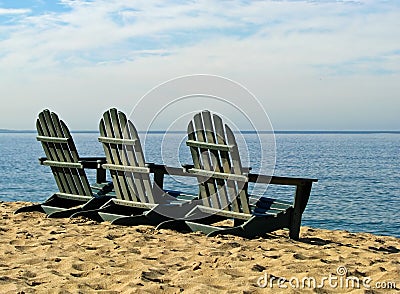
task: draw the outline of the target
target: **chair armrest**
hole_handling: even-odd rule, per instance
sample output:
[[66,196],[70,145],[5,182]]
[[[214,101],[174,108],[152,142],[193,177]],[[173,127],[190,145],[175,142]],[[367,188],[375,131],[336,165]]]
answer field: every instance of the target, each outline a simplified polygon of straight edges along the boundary
[[100,184],[106,182],[106,170],[102,168],[102,164],[106,164],[106,158],[104,157],[81,157],[79,161],[77,162],[81,163],[84,168],[91,169],[96,169],[96,183]]
[[250,172],[252,169],[252,167],[242,167],[243,173],[246,174],[250,173]]
[[152,163],[147,163],[144,165],[150,169],[150,173],[154,173],[154,185],[158,186],[159,189],[163,190],[164,176],[167,172],[166,173],[165,165],[158,164]]
[[100,161],[105,163],[106,161],[106,157],[81,157],[78,159],[88,161]]
[[318,182],[318,179],[306,178],[285,177],[254,174],[250,173],[248,174],[249,182],[252,182],[262,184],[269,184],[288,185],[292,185],[296,186],[300,185],[304,183],[309,183]]
[[[106,170],[102,168],[102,164],[106,163],[106,158],[104,157],[81,157],[83,158],[79,158],[78,163],[80,163],[81,164],[83,168],[92,169],[96,169],[96,183],[102,183],[106,182]],[[44,162],[48,160],[46,157],[39,157],[39,163],[44,166]]]
[[165,165],[152,163],[147,163],[146,161],[145,166],[149,168],[150,168],[150,172],[153,172],[157,170],[165,170]]
[[84,168],[93,169],[98,169],[102,168],[102,164],[105,164],[106,162],[106,158],[104,157],[82,157],[81,159],[80,157],[78,162],[82,164]]
[[38,158],[40,165],[43,165],[43,162],[47,160],[47,157],[41,157],[39,158]]
[[[91,168],[96,169],[100,167],[96,166],[100,164],[106,163],[106,158],[104,157],[81,157],[83,158],[79,158],[78,163],[80,163],[82,164],[84,168]],[[44,161],[48,160],[47,157],[41,157],[38,159],[40,164],[43,165]]]
[[255,174],[248,174],[249,182],[268,184],[289,185],[296,186],[296,190],[293,203],[293,212],[291,224],[292,228],[290,231],[290,237],[295,239],[298,238],[299,231],[301,220],[302,215],[305,209],[309,199],[313,182],[318,182],[318,179],[306,178],[297,178],[287,177],[271,176]]
[[[189,171],[187,170],[194,168],[194,165],[190,164],[184,164],[183,166],[182,164],[182,169],[183,167],[184,171],[188,173]],[[252,167],[243,167],[242,169],[244,174],[248,174],[251,171]]]
[[194,168],[194,165],[190,164],[183,164],[182,166],[183,170],[185,173],[189,173],[189,169],[190,169]]

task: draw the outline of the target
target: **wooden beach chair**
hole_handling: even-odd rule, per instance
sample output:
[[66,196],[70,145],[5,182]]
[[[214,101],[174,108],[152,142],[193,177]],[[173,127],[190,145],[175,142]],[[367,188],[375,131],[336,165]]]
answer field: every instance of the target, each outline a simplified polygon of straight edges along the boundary
[[[99,221],[109,221],[114,224],[125,225],[151,224],[156,225],[170,218],[166,217],[168,207],[174,207],[179,206],[178,213],[184,211],[185,213],[195,206],[190,206],[190,200],[198,196],[196,195],[189,195],[175,191],[163,191],[163,178],[168,172],[165,166],[145,163],[145,160],[140,140],[136,129],[132,122],[128,119],[124,113],[113,108],[104,113],[99,125],[100,135],[98,139],[103,145],[107,163],[103,164],[103,168],[108,169],[110,172],[115,190],[116,197],[110,200],[100,208],[92,210],[80,212],[71,217],[84,216]],[[149,174],[154,173],[154,184]],[[179,174],[178,174],[183,175],[182,168]],[[186,207],[185,211],[182,207]]]
[[[105,157],[79,157],[75,144],[68,128],[64,122],[60,120],[57,114],[47,109],[39,113],[36,125],[38,134],[37,140],[41,142],[46,157],[39,158],[40,164],[50,167],[55,179],[59,192],[54,194],[43,203],[27,206],[18,209],[15,213],[36,211],[46,213],[50,217],[68,217],[74,213],[82,209],[93,209],[99,207],[110,199],[110,194],[112,187],[111,183],[106,182],[106,171],[101,168],[101,164],[105,162]],[[85,170],[87,168],[97,170],[96,179],[96,183],[91,188]]]
[[[157,228],[177,228],[203,232],[211,236],[219,234],[232,234],[247,237],[261,236],[274,230],[286,228],[290,230],[289,237],[298,240],[302,214],[306,206],[311,191],[312,183],[318,181],[314,179],[291,178],[251,174],[246,174],[242,166],[235,137],[229,126],[223,123],[221,118],[217,114],[211,115],[209,111],[204,111],[195,115],[193,119],[189,124],[187,129],[188,137],[187,144],[190,149],[194,165],[188,168],[187,172],[197,177],[199,185],[202,203],[198,205],[181,220],[172,220],[161,223]],[[296,185],[296,192],[293,202],[287,202],[276,199],[268,198],[263,195],[256,197],[248,194],[248,182],[271,184]],[[221,221],[233,218],[233,226],[229,227],[211,225],[211,220]]]

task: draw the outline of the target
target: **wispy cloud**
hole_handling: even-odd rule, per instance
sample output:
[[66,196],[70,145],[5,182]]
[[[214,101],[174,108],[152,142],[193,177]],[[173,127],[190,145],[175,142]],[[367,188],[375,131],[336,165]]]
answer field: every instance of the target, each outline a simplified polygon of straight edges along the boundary
[[27,14],[31,12],[31,10],[29,9],[23,9],[5,8],[0,8],[0,16],[5,15],[14,15]]
[[[329,52],[329,41],[335,48],[335,53],[330,58],[339,60],[341,55],[349,59],[353,51],[364,51],[366,56],[379,53],[388,46],[393,50],[398,49],[396,44],[397,26],[399,14],[398,5],[387,2],[378,4],[373,1],[258,1],[251,2],[230,1],[228,5],[223,1],[168,2],[160,1],[77,1],[63,0],[58,4],[65,7],[64,11],[53,12],[47,11],[35,15],[25,16],[16,21],[12,27],[7,26],[8,33],[0,42],[0,55],[4,57],[0,62],[11,59],[20,63],[36,64],[40,62],[41,66],[63,64],[65,60],[74,56],[95,64],[111,60],[130,60],[140,52],[150,50],[156,53],[159,49],[164,55],[166,51],[176,52],[176,48],[189,48],[198,43],[213,42],[221,38],[234,40],[252,40],[256,45],[263,44],[266,50],[292,50],[290,54],[301,55],[304,48],[317,57],[319,53]],[[17,14],[27,14],[30,9],[1,9],[0,13]],[[300,46],[293,51],[289,43]],[[394,34],[391,42],[388,37],[389,33]]]
[[[281,106],[303,107],[288,99],[298,97],[324,110],[326,106],[319,103],[318,97],[325,95],[324,78],[330,77],[338,83],[338,78],[346,78],[352,89],[362,98],[372,94],[361,84],[381,76],[381,89],[391,88],[392,93],[396,92],[396,83],[392,83],[400,73],[399,65],[400,35],[398,28],[400,16],[400,2],[396,0],[390,1],[339,1],[335,0],[315,1],[300,0],[284,1],[219,1],[203,0],[187,1],[73,0],[62,0],[58,2],[48,1],[36,2],[34,7],[21,7],[21,2],[14,8],[0,8],[0,40],[0,69],[5,90],[13,86],[21,92],[20,97],[32,96],[36,92],[38,97],[45,92],[47,97],[57,96],[61,98],[85,96],[94,99],[104,97],[113,89],[127,89],[126,93],[120,90],[121,103],[130,103],[129,97],[142,94],[157,81],[188,73],[214,73],[248,81],[259,89],[265,89],[266,79],[275,89],[266,91],[275,97],[288,97],[267,102],[280,112]],[[343,95],[340,84],[329,87],[331,98]],[[21,80],[31,81],[31,91],[17,88]],[[55,93],[45,87],[49,84],[66,90]],[[131,93],[132,80],[141,81],[135,83],[135,94]],[[110,76],[118,77],[117,83]],[[82,79],[92,86],[84,85]],[[103,104],[97,103],[100,110]],[[282,112],[282,117],[289,116]]]

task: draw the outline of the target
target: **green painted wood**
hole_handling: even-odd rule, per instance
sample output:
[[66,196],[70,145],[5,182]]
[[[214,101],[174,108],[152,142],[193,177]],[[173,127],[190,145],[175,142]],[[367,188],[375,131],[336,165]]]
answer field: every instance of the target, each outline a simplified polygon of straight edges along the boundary
[[[126,202],[121,202],[120,205],[130,206],[134,205],[136,207],[141,203],[146,207],[151,207],[146,204],[155,204],[153,193],[153,189],[150,178],[150,168],[146,166],[142,149],[139,137],[135,128],[131,121],[127,119],[124,113],[113,108],[104,113],[100,126],[101,141],[106,152],[107,163],[102,167],[109,169],[113,177],[114,186],[119,187],[116,190],[117,198]],[[133,144],[124,144],[125,141],[129,143],[136,142]]]
[[135,173],[148,174],[149,174],[150,170],[149,168],[136,166],[123,165],[109,164],[103,164],[103,167],[110,170],[123,171]]
[[131,145],[135,145],[139,143],[137,139],[133,139],[117,138],[102,137],[98,137],[98,141],[102,143],[111,143],[116,144]]
[[290,227],[289,228],[290,232],[289,234],[290,238],[297,240],[299,237],[301,222],[302,213],[303,213],[307,204],[311,190],[312,184],[313,183],[307,182],[301,185],[297,186],[294,203],[294,207],[291,219]]
[[[238,175],[242,175],[243,171],[241,162],[237,145],[236,140],[234,136],[232,131],[228,125],[225,125],[226,134],[227,138],[228,144],[234,146],[231,151],[230,154],[233,169],[233,173]],[[239,209],[244,213],[250,213],[250,210],[248,202],[247,187],[247,182],[244,183],[236,181],[237,191],[239,194],[238,199],[240,202]]]
[[[212,177],[204,181],[205,193],[201,198],[208,198],[209,200],[210,207],[219,207],[219,202],[217,196],[217,189],[215,181]],[[199,141],[206,142],[203,123],[201,113],[199,113],[194,116],[193,121],[194,123],[196,140]],[[210,155],[207,148],[199,148],[198,152],[200,156],[200,167],[197,169],[202,169],[210,171],[212,170]]]
[[[66,176],[62,168],[58,167],[51,167],[52,172],[60,192],[70,192],[69,188],[67,184]],[[44,113],[49,110],[45,110],[39,113],[36,123],[37,132],[39,136],[43,136],[50,137],[50,135],[47,129]],[[55,151],[54,144],[47,142],[41,142],[44,151],[47,159],[54,161],[59,161],[57,154]]]
[[[50,166],[55,177],[56,182],[60,190],[44,202],[40,204],[30,206],[17,210],[16,213],[27,211],[37,211],[47,213],[49,217],[67,217],[76,212],[81,210],[84,205],[94,199],[92,191],[83,168],[92,168],[99,169],[101,164],[85,161],[81,161],[79,157],[71,135],[65,123],[54,113],[44,109],[38,116],[36,125],[38,132],[38,141],[40,141],[47,157],[40,159],[40,163],[44,165]],[[99,207],[108,196],[96,198]],[[108,190],[102,189],[99,193],[107,194]],[[90,158],[94,160],[98,160],[98,158]]]
[[58,192],[54,194],[58,196],[58,198],[60,198],[74,200],[78,201],[85,202],[93,198],[91,196],[87,196],[72,194],[65,193],[59,192]]
[[42,145],[45,151],[46,156],[48,156],[47,160],[42,163],[45,165],[52,165],[55,172],[55,178],[61,192],[82,195],[92,195],[92,192],[84,170],[82,170],[82,166],[79,162],[79,157],[71,135],[67,127],[63,121],[59,119],[57,114],[48,110],[44,110],[39,114],[37,122],[38,136],[38,140],[42,142]]
[[[210,235],[223,234],[234,234],[245,237],[259,236],[277,229],[288,228],[290,238],[298,239],[302,214],[306,206],[311,190],[312,183],[317,179],[307,179],[280,177],[251,174],[245,176],[237,146],[236,140],[232,131],[228,125],[224,125],[220,117],[214,114],[211,118],[209,111],[205,111],[195,115],[188,127],[188,138],[194,164],[193,168],[187,167],[185,171],[198,177],[200,187],[204,183],[203,198],[212,194],[208,184],[211,183],[218,188],[217,201],[210,196],[211,202],[199,205],[186,215],[186,227],[192,230],[200,230]],[[292,185],[297,186],[294,203],[265,197],[256,197],[247,193],[249,181],[253,182]],[[194,218],[207,216],[205,219],[215,216],[235,219],[234,226],[230,228],[225,228],[214,226],[209,222]],[[225,198],[230,203],[229,210],[220,209],[217,203],[222,204]],[[223,148],[217,148],[218,144],[222,144]],[[221,194],[221,187],[225,188]],[[207,181],[203,180],[208,177]]]
[[293,207],[293,202],[281,201],[283,200],[268,198],[263,196],[259,197],[250,196],[249,199],[249,205],[252,207],[258,207],[262,208],[269,207],[276,209],[281,209],[285,210],[291,207]]
[[48,160],[46,160],[42,162],[43,165],[53,167],[70,168],[83,169],[83,165],[80,163],[66,162],[54,161]]
[[[121,195],[121,199],[126,199],[130,198],[134,201],[144,202],[143,191],[142,187],[138,184],[133,174],[129,171],[124,171],[120,173],[123,174],[123,180],[121,185],[123,186],[123,193],[127,193],[126,197],[122,196]],[[115,109],[110,109],[111,116],[112,120],[114,137],[120,140],[124,139],[123,131],[126,129],[126,118],[124,121],[122,114],[122,121],[120,115],[121,112]],[[127,153],[128,153],[127,148],[130,149],[133,147],[130,144],[126,145],[120,143],[116,144],[121,165],[127,166],[131,165],[136,166],[135,162],[130,162]],[[128,140],[131,138],[127,138]]]
[[[227,180],[226,182],[228,197],[228,202],[230,205],[226,208],[233,211],[240,212],[237,197],[238,194],[236,188],[235,181]],[[217,115],[213,115],[213,119],[215,127],[217,142],[219,144],[226,144],[227,141],[223,124],[222,119]],[[224,151],[220,151],[221,162],[222,166],[222,171],[225,173],[232,173],[232,166],[230,161],[229,152]]]
[[[61,120],[58,117],[53,111],[51,114],[51,118],[55,132],[58,137],[64,137],[70,139],[65,143],[60,143],[60,151],[61,149],[63,154],[62,158],[67,162],[72,162],[74,163],[79,162],[80,159],[75,145],[69,130],[65,123]],[[74,185],[78,191],[79,195],[91,196],[92,194],[91,188],[85,172],[83,169],[69,168],[69,172],[70,172],[74,181]],[[70,187],[72,187],[72,183],[70,183]]]
[[113,201],[116,205],[117,204],[129,207],[141,208],[146,209],[150,209],[155,207],[159,204],[151,203],[146,203],[130,201],[118,199],[113,199]]
[[[127,200],[137,200],[130,198],[126,190],[126,187],[123,182],[124,180],[123,178],[124,174],[115,170],[110,170],[110,172],[112,179],[117,198],[127,197]],[[114,132],[112,126],[111,117],[111,113],[112,109],[105,112],[99,124],[100,137],[114,137]],[[107,163],[121,165],[117,148],[118,148],[117,144],[102,143],[105,152]]]
[[[87,177],[85,171],[82,169],[76,169],[78,170],[73,170],[74,180],[79,183],[78,189],[80,191],[82,191],[82,195],[88,195],[86,196],[92,195],[92,191]],[[68,160],[73,160],[73,162],[79,162],[80,158],[74,142],[72,139],[67,142],[68,148],[65,148],[65,155]],[[58,131],[60,135],[62,134],[66,137],[72,138],[72,137],[68,128],[64,122],[61,120],[55,124]],[[52,117],[56,114],[52,113]],[[53,120],[54,122],[54,117]]]
[[[139,137],[137,131],[135,127],[131,121],[127,119],[125,114],[119,111],[119,117],[120,121],[123,126],[122,131],[124,137],[134,140],[138,143],[133,146],[125,146],[126,150],[127,161],[130,165],[134,165],[141,168],[145,168],[146,166],[142,148]],[[155,203],[153,193],[153,188],[150,180],[149,171],[147,173],[137,174],[132,174],[135,183],[137,187],[138,195],[142,202]]]
[[[238,212],[250,213],[247,192],[247,177],[243,175],[243,172],[237,147],[237,144],[232,132],[228,126],[222,124],[222,120],[216,115],[211,116],[210,111],[204,111],[195,115],[192,122],[189,123],[188,130],[188,137],[195,168],[187,170],[191,173],[197,175],[200,185],[204,183],[204,186],[202,198],[208,198],[209,202],[203,201],[205,206]],[[219,144],[226,146],[230,146],[228,153],[224,147],[219,150],[215,147]],[[195,144],[192,142],[204,142],[204,144]]]
[[230,218],[240,219],[247,220],[252,217],[251,216],[251,215],[247,213],[242,213],[231,211],[223,210],[215,208],[210,207],[198,206],[197,208],[202,212],[206,214],[212,214],[225,217]]
[[249,180],[249,182],[252,182],[262,184],[288,185],[295,186],[301,185],[306,182],[309,183],[318,182],[318,179],[301,178],[276,176],[262,175],[249,173],[247,176],[248,176]]
[[60,138],[56,137],[42,136],[38,136],[36,137],[37,141],[49,143],[67,143],[70,138]]
[[[223,172],[211,171],[193,168],[188,170],[189,172],[190,173],[196,175],[200,177],[211,178],[222,180],[228,180],[242,182],[248,182],[248,178],[246,176],[233,174],[231,173],[225,173]],[[221,186],[223,186],[225,182],[221,181],[222,182]]]
[[218,208],[225,210],[228,210],[229,200],[227,193],[225,184],[226,176],[230,177],[230,175],[223,172],[222,167],[222,163],[219,150],[214,147],[219,145],[216,142],[214,126],[212,121],[211,116],[209,111],[203,111],[202,114],[206,137],[207,140],[207,144],[213,144],[214,146],[207,147],[212,164],[212,171],[192,170],[196,173],[206,172],[207,176],[215,179],[217,190]]
[[281,204],[281,205],[289,207],[289,206],[293,206],[293,202],[285,201],[283,200],[270,198],[263,195],[255,196],[257,195],[249,195],[249,204],[253,205],[256,203],[269,203],[273,202],[275,204]]
[[[125,199],[125,197],[129,197],[135,201],[140,201],[139,195],[140,191],[137,191],[137,186],[132,184],[132,177],[127,177],[127,172],[118,172],[120,184],[123,194],[120,199]],[[113,108],[109,110],[111,119],[111,123],[110,128],[112,128],[112,136],[109,137],[122,139],[122,128],[119,121],[117,109]],[[117,154],[117,158],[114,158],[115,164],[120,165],[128,165],[125,152],[127,152],[122,144],[109,144],[111,145],[115,145],[115,149]]]
[[[103,172],[103,176],[99,176],[105,180],[105,174],[100,165],[101,161],[99,158],[87,158],[81,161],[72,137],[65,123],[59,118],[57,114],[46,109],[38,115],[36,123],[38,134],[37,139],[41,143],[46,157],[40,159],[40,164],[50,166],[59,190],[44,202],[40,204],[25,208],[19,209],[15,212],[32,211],[44,212],[55,217],[64,217],[80,209],[86,203],[93,199],[93,193],[85,172],[84,168],[94,168]],[[103,185],[103,188],[99,190],[99,194],[106,195],[112,188],[105,188],[109,185]],[[104,199],[100,197],[96,199]]]
[[203,224],[195,222],[187,221],[186,224],[189,229],[194,232],[199,232],[199,231],[207,235],[216,232],[225,230],[223,228],[205,224]]
[[[75,169],[63,168],[64,173],[66,178],[66,185],[68,188],[69,193],[74,194],[84,195],[84,191],[80,182],[79,177]],[[59,132],[57,127],[60,122],[58,116],[54,113],[49,112],[51,111],[43,111],[46,122],[46,126],[50,136],[55,137],[63,137],[63,133]],[[68,145],[60,143],[53,143],[53,147],[59,162],[72,162],[73,160],[70,153],[68,153]]]
[[[210,206],[209,198],[207,196],[206,186],[204,182],[199,182],[199,197],[201,200],[204,206]],[[200,157],[200,152],[199,148],[191,146],[190,145],[190,150],[195,168],[199,169],[201,168]],[[196,135],[195,133],[193,121],[190,121],[188,125],[187,130],[188,139],[193,141],[196,140]]]
[[211,150],[222,151],[231,151],[229,150],[233,147],[231,146],[221,144],[209,143],[191,140],[187,140],[186,143],[186,145],[191,147],[206,148]]

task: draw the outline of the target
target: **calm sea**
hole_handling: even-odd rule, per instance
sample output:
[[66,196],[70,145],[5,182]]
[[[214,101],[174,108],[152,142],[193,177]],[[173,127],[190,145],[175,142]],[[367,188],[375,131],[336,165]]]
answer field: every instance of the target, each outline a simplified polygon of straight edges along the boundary
[[[369,232],[381,235],[390,235],[400,237],[400,134],[276,134],[276,158],[275,175],[299,177],[318,178],[319,182],[313,185],[311,197],[303,217],[303,225],[328,229],[342,229],[354,232]],[[0,137],[0,172],[0,201],[42,201],[57,190],[54,180],[49,168],[38,164],[38,157],[44,156],[40,143],[36,141],[34,133],[2,133]],[[161,144],[164,135],[152,134],[147,137],[145,150],[147,161],[178,166],[183,163],[191,163],[189,152],[182,142],[182,134],[170,135],[168,144]],[[103,151],[95,133],[74,133],[74,137],[80,156],[103,156]],[[257,137],[253,134],[244,134],[250,156],[249,164],[256,171],[260,165],[259,150],[256,146]],[[192,192],[196,191],[195,182],[183,182],[172,177],[166,182],[167,188]],[[294,190],[270,185],[265,193],[269,196],[292,199]],[[252,187],[254,193],[261,191],[261,187]],[[94,180],[94,173],[89,173],[90,178]]]

